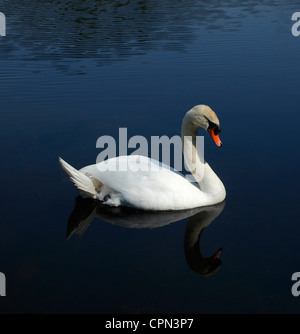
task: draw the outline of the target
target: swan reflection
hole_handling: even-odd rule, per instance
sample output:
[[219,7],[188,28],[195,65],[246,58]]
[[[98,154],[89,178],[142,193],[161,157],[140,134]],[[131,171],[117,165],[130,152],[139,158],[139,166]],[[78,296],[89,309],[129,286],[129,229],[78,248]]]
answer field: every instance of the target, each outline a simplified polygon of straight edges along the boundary
[[216,205],[186,210],[176,211],[160,211],[156,212],[139,210],[127,207],[112,207],[105,205],[98,201],[90,198],[83,198],[79,195],[75,200],[75,206],[69,217],[67,227],[66,236],[68,240],[73,234],[82,235],[86,230],[92,221],[97,218],[118,226],[128,228],[157,228],[188,218],[184,238],[184,249],[186,261],[192,271],[202,276],[209,276],[218,272],[222,263],[219,257],[222,250],[220,247],[214,254],[208,257],[203,257],[200,250],[200,238],[204,229],[212,223],[221,213],[225,206],[225,201]]

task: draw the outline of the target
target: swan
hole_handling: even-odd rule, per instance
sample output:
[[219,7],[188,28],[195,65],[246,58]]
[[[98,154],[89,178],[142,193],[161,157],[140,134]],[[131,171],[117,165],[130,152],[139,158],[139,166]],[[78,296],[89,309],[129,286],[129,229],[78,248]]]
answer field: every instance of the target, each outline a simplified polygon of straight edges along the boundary
[[[219,119],[214,111],[209,106],[201,104],[195,106],[186,113],[182,121],[181,134],[183,154],[186,165],[197,182],[191,183],[185,176],[173,169],[153,159],[143,156],[136,155],[122,156],[111,158],[102,162],[84,167],[78,170],[59,157],[59,162],[62,168],[68,175],[83,196],[96,199],[110,206],[126,206],[144,210],[182,210],[217,204],[223,201],[226,196],[226,191],[222,182],[202,156],[202,152],[197,151],[197,133],[200,126],[208,132],[218,147],[223,146],[218,134],[221,130]],[[118,168],[109,168],[109,166],[118,166]]]

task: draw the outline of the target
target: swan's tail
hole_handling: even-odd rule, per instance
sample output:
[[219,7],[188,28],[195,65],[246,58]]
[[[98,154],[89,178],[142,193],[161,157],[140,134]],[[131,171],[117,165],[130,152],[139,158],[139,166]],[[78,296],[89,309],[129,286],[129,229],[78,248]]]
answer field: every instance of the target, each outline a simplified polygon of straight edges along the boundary
[[89,175],[87,175],[80,171],[75,169],[61,158],[59,156],[59,162],[63,170],[69,175],[71,180],[75,185],[82,193],[88,197],[95,198],[100,189],[103,184],[100,181]]

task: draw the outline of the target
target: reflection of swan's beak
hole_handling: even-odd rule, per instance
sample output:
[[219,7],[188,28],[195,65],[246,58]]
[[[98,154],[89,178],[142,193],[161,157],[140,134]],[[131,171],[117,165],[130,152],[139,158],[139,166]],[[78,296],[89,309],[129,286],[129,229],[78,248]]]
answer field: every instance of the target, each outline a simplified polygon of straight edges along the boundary
[[218,260],[220,256],[222,251],[222,248],[219,248],[216,253],[212,256],[212,261],[214,262],[217,258]]

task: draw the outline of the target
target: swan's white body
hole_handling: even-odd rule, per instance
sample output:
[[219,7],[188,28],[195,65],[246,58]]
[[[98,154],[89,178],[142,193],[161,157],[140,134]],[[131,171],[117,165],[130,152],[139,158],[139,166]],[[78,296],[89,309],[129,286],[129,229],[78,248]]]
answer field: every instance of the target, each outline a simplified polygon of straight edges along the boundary
[[[185,143],[187,150],[183,150],[187,166],[192,166],[191,161],[198,166],[197,169],[201,175],[193,174],[199,184],[193,184],[182,175],[173,169],[155,160],[142,156],[121,156],[107,160],[97,164],[87,166],[79,170],[75,169],[60,158],[61,166],[84,195],[97,199],[111,206],[128,206],[146,210],[181,210],[216,204],[222,202],[226,196],[224,185],[208,164],[202,161],[195,147],[196,134],[199,127],[210,128],[207,121],[219,127],[219,122],[217,116],[209,107],[200,105],[193,108],[185,116],[182,126],[182,137],[190,136],[192,141]],[[218,146],[222,145],[217,136],[212,135]]]

